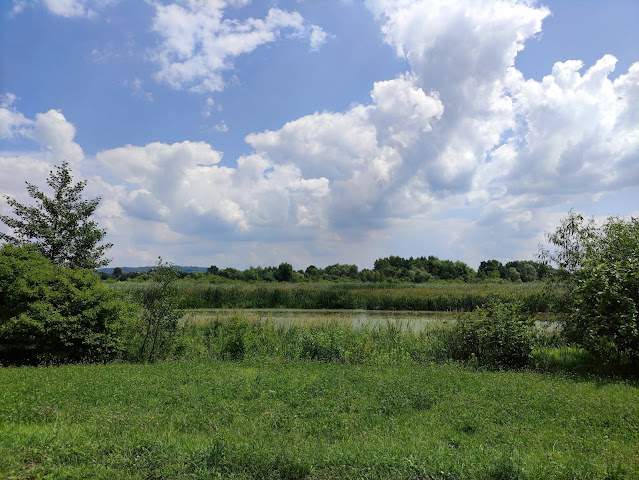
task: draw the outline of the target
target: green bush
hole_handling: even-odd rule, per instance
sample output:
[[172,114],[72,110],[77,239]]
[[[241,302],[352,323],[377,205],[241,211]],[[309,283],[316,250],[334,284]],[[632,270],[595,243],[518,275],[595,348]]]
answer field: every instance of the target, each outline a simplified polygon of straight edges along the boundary
[[487,307],[478,309],[474,312],[465,315],[459,319],[450,331],[449,346],[452,358],[458,360],[470,360],[475,359],[479,365],[495,368],[518,368],[525,367],[530,360],[535,340],[532,319],[525,311],[520,304],[495,302]]
[[343,362],[345,358],[345,347],[346,333],[344,329],[336,325],[330,325],[325,327],[313,327],[306,330],[301,334],[300,343],[300,358],[328,362]]
[[209,358],[234,361],[242,361],[247,353],[244,338],[249,329],[248,323],[234,318],[224,321],[217,319],[203,327],[204,331],[204,340]]
[[34,246],[17,246],[3,245],[0,249],[0,349],[0,363],[9,364],[63,363],[72,362],[100,362],[112,359],[120,353],[121,345],[119,333],[124,322],[133,315],[132,307],[118,299],[88,270],[65,268],[57,266],[38,252]]
[[568,291],[566,333],[569,339],[584,347],[589,352],[603,359],[609,358],[639,360],[639,218],[624,219],[611,216],[602,226],[597,226],[594,219],[585,219],[582,215],[571,212],[568,216],[548,239],[554,250],[542,250],[543,256],[567,271]]
[[573,304],[567,327],[569,338],[575,339],[589,351],[599,357],[626,356],[637,361],[639,357],[639,219],[633,219],[628,222],[618,219],[611,218],[600,230],[588,252],[582,268],[575,276],[572,294]]

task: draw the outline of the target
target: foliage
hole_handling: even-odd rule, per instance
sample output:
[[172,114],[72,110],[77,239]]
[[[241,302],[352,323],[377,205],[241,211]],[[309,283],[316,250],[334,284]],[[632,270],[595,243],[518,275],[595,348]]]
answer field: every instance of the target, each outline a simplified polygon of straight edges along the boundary
[[[564,295],[560,288],[546,293],[541,282],[519,283],[454,283],[432,282],[424,285],[340,283],[282,284],[212,284],[184,279],[177,282],[179,290],[179,307],[183,309],[202,308],[284,308],[307,309],[355,309],[378,310],[471,311],[494,300],[508,301],[521,301],[529,311],[548,312],[556,311]],[[108,283],[108,287],[132,299],[140,296],[150,286],[148,282],[128,282]]]
[[68,163],[64,162],[61,166],[56,166],[56,172],[51,171],[47,183],[53,191],[53,197],[48,197],[36,186],[27,182],[28,193],[36,202],[36,206],[26,206],[7,196],[7,203],[13,207],[16,218],[0,215],[0,220],[12,229],[15,235],[0,232],[0,239],[15,245],[34,244],[43,255],[57,265],[68,267],[94,269],[108,264],[109,260],[102,257],[111,244],[98,245],[105,237],[107,231],[97,228],[97,222],[89,219],[99,204],[100,198],[89,200],[82,200],[81,195],[87,181],[75,184]]
[[281,263],[278,267],[275,277],[278,281],[283,282],[287,282],[292,280],[293,276],[293,268],[291,264],[287,263]]
[[99,278],[86,270],[62,268],[52,263],[35,249],[35,245],[21,246],[3,245],[0,249],[0,337],[0,363],[23,364],[75,362],[83,361],[98,362],[114,358],[120,351],[119,332],[123,322],[129,318],[132,312],[128,305],[116,299],[114,294],[99,282]]
[[554,252],[543,251],[544,256],[573,274],[568,278],[570,286],[570,309],[566,327],[567,336],[591,352],[605,358],[609,356],[639,358],[639,218],[623,219],[611,216],[600,228],[595,225],[594,219],[586,219],[581,215],[570,212],[568,216],[554,232],[548,236],[548,240],[555,248]]
[[181,314],[178,308],[178,291],[176,284],[178,274],[171,264],[164,263],[160,257],[156,266],[151,273],[151,282],[148,288],[141,291],[142,295],[140,299],[145,311],[143,317],[145,333],[138,352],[137,361],[145,360],[150,362],[159,357],[165,357],[171,352],[178,327],[178,320]]
[[487,307],[477,309],[474,313],[467,314],[458,320],[451,330],[450,346],[453,359],[466,360],[473,358],[481,365],[496,368],[518,368],[525,367],[529,362],[535,341],[532,319],[524,310],[520,304],[495,302]]
[[[550,276],[553,269],[544,263],[529,261],[512,261],[503,266],[498,260],[482,261],[478,273],[461,261],[441,260],[433,256],[406,259],[396,256],[376,260],[374,269],[359,269],[355,264],[335,264],[321,268],[311,265],[304,270],[294,271],[290,264],[284,262],[278,266],[256,267],[252,266],[242,271],[231,267],[221,269],[214,265],[208,268],[176,266],[180,279],[190,279],[219,284],[288,282],[286,283],[334,283],[343,282],[421,284],[442,280],[469,283],[486,280],[492,282],[509,281],[514,283],[544,280]],[[109,276],[106,269],[101,270],[105,279],[128,280],[142,281],[148,279],[146,272],[153,267],[136,267],[115,268]]]

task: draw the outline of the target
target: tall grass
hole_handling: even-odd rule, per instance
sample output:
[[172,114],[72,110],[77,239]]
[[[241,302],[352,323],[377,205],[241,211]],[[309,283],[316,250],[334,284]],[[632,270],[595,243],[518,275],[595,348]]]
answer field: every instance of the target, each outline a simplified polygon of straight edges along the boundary
[[402,325],[391,322],[371,327],[353,327],[347,319],[333,315],[328,319],[319,315],[316,319],[306,319],[302,321],[279,321],[255,312],[187,312],[183,320],[182,335],[178,342],[176,356],[182,359],[197,360],[241,360],[251,358],[275,358],[345,363],[394,363],[413,360],[421,363],[443,361],[448,358],[446,337],[449,327],[446,322],[433,322],[414,330],[408,322]]
[[572,376],[517,372],[474,371],[454,364],[345,365],[337,363],[260,358],[244,361],[171,362],[142,365],[123,364],[2,369],[0,376],[0,478],[137,479],[336,479],[535,480],[638,479],[639,407],[636,384],[619,381],[594,381]]
[[[271,308],[395,310],[422,311],[470,311],[495,301],[520,301],[529,311],[540,312],[557,311],[562,301],[562,291],[548,291],[541,283],[513,284],[489,284],[438,283],[415,286],[350,284],[311,284],[222,285],[181,282],[179,286],[179,306],[184,309],[207,308]],[[120,282],[109,287],[129,296],[135,296],[138,291],[148,288],[145,283]]]

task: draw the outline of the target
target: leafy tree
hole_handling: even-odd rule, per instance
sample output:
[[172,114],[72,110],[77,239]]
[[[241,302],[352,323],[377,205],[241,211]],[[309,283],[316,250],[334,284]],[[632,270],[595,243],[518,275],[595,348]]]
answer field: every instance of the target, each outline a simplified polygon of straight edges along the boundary
[[491,260],[481,262],[478,268],[478,274],[479,278],[483,279],[487,278],[494,279],[504,278],[506,274],[504,267],[501,262],[493,259]]
[[61,363],[82,361],[97,362],[110,360],[119,354],[121,347],[121,327],[134,316],[130,305],[118,299],[100,282],[99,277],[85,270],[63,268],[54,264],[37,251],[35,245],[17,246],[5,244],[0,249],[0,346],[0,363],[14,364]]
[[291,264],[287,263],[282,263],[278,266],[275,277],[278,281],[283,282],[287,282],[292,280],[293,276],[293,268]]
[[112,244],[97,245],[105,238],[106,231],[98,228],[96,222],[90,219],[100,201],[100,197],[90,200],[83,200],[81,194],[87,182],[73,183],[73,178],[67,161],[60,166],[56,166],[56,172],[51,171],[47,183],[53,191],[53,197],[48,197],[36,186],[26,181],[28,193],[36,201],[36,206],[26,206],[5,195],[9,205],[13,207],[16,218],[0,215],[0,220],[12,229],[13,235],[0,232],[0,239],[15,245],[34,244],[43,255],[54,263],[66,267],[95,269],[108,264],[110,260],[103,258],[105,252]]
[[219,276],[233,280],[243,280],[244,278],[243,273],[237,269],[230,267],[224,269],[219,271],[218,274]]
[[506,273],[506,277],[509,281],[513,282],[517,282],[521,280],[521,276],[517,269],[514,267],[505,267]]
[[317,266],[311,265],[306,268],[305,273],[306,276],[312,278],[316,277],[319,275],[320,271],[321,270],[316,267]]
[[178,307],[178,289],[176,283],[178,272],[171,263],[164,263],[160,257],[156,266],[150,273],[151,283],[142,293],[141,302],[145,310],[144,319],[144,327],[145,333],[138,354],[137,361],[145,360],[151,362],[157,357],[169,355],[178,327],[178,321],[180,314]]
[[554,250],[542,249],[542,257],[572,273],[568,278],[570,309],[566,326],[567,335],[592,353],[602,357],[613,355],[639,359],[639,218],[624,219],[611,216],[601,227],[597,227],[593,219],[587,219],[571,211],[556,230],[547,236]]
[[463,316],[455,323],[449,333],[449,347],[453,358],[459,360],[469,360],[473,359],[480,365],[495,368],[521,368],[526,366],[530,360],[535,340],[532,316],[518,303],[507,303],[495,302]]

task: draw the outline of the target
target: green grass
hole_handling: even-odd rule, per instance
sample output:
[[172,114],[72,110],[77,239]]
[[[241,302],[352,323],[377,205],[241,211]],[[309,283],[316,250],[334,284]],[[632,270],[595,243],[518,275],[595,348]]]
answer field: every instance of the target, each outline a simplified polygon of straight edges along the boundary
[[121,364],[81,366],[6,368],[0,370],[0,478],[90,478],[94,479],[209,478],[327,478],[544,479],[639,479],[639,391],[636,383],[574,376],[519,372],[476,371],[453,364],[350,365],[269,358],[256,358],[240,363],[217,361],[141,365]]

